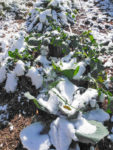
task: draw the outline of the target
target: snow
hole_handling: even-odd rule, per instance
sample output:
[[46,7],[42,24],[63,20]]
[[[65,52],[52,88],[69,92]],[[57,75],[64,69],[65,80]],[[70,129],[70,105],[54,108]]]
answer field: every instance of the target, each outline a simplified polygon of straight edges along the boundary
[[64,97],[66,99],[69,104],[71,104],[73,99],[73,96],[76,91],[78,88],[78,87],[71,82],[66,78],[61,78],[61,81],[57,84],[56,89],[57,87],[59,91],[63,98]]
[[[7,111],[8,105],[6,104],[7,105],[0,106],[0,123],[1,121],[4,125],[6,121],[4,120],[7,120],[9,116],[9,113]],[[1,114],[1,112],[2,112],[2,113]],[[4,112],[4,113],[3,114],[3,112]]]
[[94,146],[90,146],[90,150],[95,150]]
[[75,94],[74,98],[72,104],[71,102],[72,110],[71,111],[67,111],[67,110],[65,111],[69,113],[68,114],[69,116],[74,115],[75,112],[76,114],[76,110],[77,112],[79,108],[79,110],[82,109],[84,107],[86,106],[84,105],[88,105],[90,102],[91,101],[94,99],[97,99],[95,98],[99,95],[98,94],[97,90],[89,88],[82,94]]
[[0,111],[6,111],[7,109],[7,103],[6,105],[0,106]]
[[105,94],[103,93],[102,92],[99,98],[99,101],[102,102],[104,102],[105,98]]
[[[60,63],[63,64],[59,67],[63,70],[68,69],[74,69],[75,67],[76,62],[77,64],[77,58],[73,58],[68,62],[62,62],[67,59],[65,58],[67,57],[66,56],[61,59],[63,60],[63,61],[60,61],[56,64],[60,65]],[[67,56],[68,57],[69,57],[71,56]],[[65,59],[63,59],[63,58],[64,58]]]
[[[73,56],[74,52],[70,52],[68,55],[64,56],[61,60],[64,62],[68,62],[74,58],[70,58]],[[74,63],[78,62],[77,61],[76,57],[74,60],[75,60]]]
[[79,70],[77,74],[72,78],[75,80],[81,79],[80,78],[86,70],[86,64],[84,62],[80,62],[76,65],[76,69],[79,65]]
[[113,115],[111,118],[111,122],[113,122]]
[[48,101],[46,101],[41,98],[38,99],[37,97],[38,100],[38,103],[47,109],[50,113],[55,114],[59,113],[58,112],[60,100],[58,96],[52,91],[49,91],[49,93],[50,97],[49,97]]
[[110,142],[113,142],[113,134],[109,134],[107,138],[112,141]]
[[[79,132],[83,134],[92,134],[96,132],[96,126],[92,125],[89,123],[88,122],[88,121],[81,117],[78,119],[70,121],[72,120],[66,120],[65,118],[59,117],[51,123],[49,134],[51,142],[54,146],[55,146],[56,150],[68,150],[70,145],[72,141],[72,140],[77,141],[78,141],[77,137],[76,136],[76,132]],[[76,146],[75,150],[77,149],[78,150],[80,149],[79,145],[76,145]]]
[[7,78],[5,86],[5,89],[7,93],[11,92],[15,92],[17,86],[17,82],[18,78],[17,80],[16,76],[14,72],[11,72],[7,74]]
[[49,138],[50,137],[46,134],[40,134],[41,130],[42,131],[44,127],[39,121],[38,123],[30,124],[32,125],[28,126],[20,132],[20,138],[25,149],[26,148],[29,150],[49,150],[49,148],[51,144]]
[[113,67],[113,60],[112,62],[113,57],[110,57],[104,65],[104,67]]
[[110,115],[107,113],[102,109],[94,109],[96,110],[91,110],[91,111],[85,114],[84,115],[85,118],[89,120],[93,120],[97,121],[102,122],[106,121],[110,119]]
[[0,83],[2,83],[6,78],[6,65],[4,63],[0,68]]
[[25,65],[20,59],[16,64],[16,66],[14,70],[15,74],[18,76],[20,76],[24,75],[25,69]]
[[21,31],[18,36],[19,36],[17,40],[15,40],[11,48],[10,47],[10,51],[15,51],[15,49],[19,49],[17,50],[22,51],[24,49],[25,49],[24,39],[24,35],[25,33]]
[[35,62],[41,62],[39,63],[43,64],[44,67],[50,65],[51,63],[51,62],[47,60],[46,56],[39,55],[36,59]]
[[55,146],[56,150],[68,150],[69,147],[72,141],[72,140],[77,141],[78,141],[77,137],[75,135],[75,130],[73,124],[71,123],[67,120],[63,118],[57,118],[56,120],[51,123],[49,134],[51,142],[54,146]]
[[35,89],[38,89],[42,86],[43,82],[43,76],[40,74],[39,73],[38,69],[34,68],[36,67],[32,67],[28,70],[28,74],[27,72],[26,76],[31,78],[32,84],[33,85],[37,88]]
[[90,124],[90,122],[89,124],[87,120],[81,117],[80,119],[76,119],[78,120],[74,123],[74,127],[75,127],[77,132],[79,132],[83,134],[92,134],[96,132],[96,126]]
[[96,103],[96,99],[93,99],[90,101],[90,105],[93,109],[95,107],[97,102]]

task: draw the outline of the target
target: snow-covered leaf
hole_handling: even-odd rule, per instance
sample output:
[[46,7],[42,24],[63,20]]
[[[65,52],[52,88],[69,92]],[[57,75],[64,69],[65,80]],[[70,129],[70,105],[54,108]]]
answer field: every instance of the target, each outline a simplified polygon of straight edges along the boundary
[[101,140],[106,136],[109,134],[109,133],[106,127],[104,127],[102,123],[95,121],[91,120],[93,121],[89,121],[89,123],[95,126],[96,126],[96,132],[95,132],[92,134],[84,134],[83,132],[83,134],[80,132],[76,131],[76,133],[75,133],[80,142],[87,143],[95,144],[99,142]]
[[44,127],[43,124],[42,125],[39,121],[38,123],[31,124],[31,125],[23,129],[20,134],[20,138],[22,143],[25,149],[26,148],[29,150],[48,150],[51,144],[49,138],[50,137],[46,134],[40,134]]

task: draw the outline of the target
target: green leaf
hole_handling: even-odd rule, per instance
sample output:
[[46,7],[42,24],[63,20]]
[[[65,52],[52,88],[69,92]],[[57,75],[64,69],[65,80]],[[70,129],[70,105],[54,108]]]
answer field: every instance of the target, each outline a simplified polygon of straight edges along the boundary
[[107,113],[112,114],[112,111],[108,108],[106,111]]
[[52,61],[52,65],[55,71],[56,70],[58,72],[62,71],[61,70],[59,66],[58,66],[53,62]]
[[105,82],[104,81],[102,77],[103,76],[98,76],[97,80],[101,83]]
[[74,72],[73,76],[74,76],[79,72],[79,68],[80,68],[78,65]]
[[67,70],[63,70],[62,69],[61,74],[66,76],[67,77],[71,80],[73,78],[74,70],[72,69],[65,69]]
[[41,108],[38,102],[37,103],[37,99],[28,92],[27,92],[23,95],[30,100],[34,100],[33,101],[37,108],[41,109]]
[[61,80],[57,81],[55,81],[50,84],[49,87],[51,89],[55,87],[56,87],[56,86]]

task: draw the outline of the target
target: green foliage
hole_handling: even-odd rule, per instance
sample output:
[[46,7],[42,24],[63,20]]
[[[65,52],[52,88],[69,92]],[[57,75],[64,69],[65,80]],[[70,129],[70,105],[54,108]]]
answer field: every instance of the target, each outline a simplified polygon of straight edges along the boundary
[[22,55],[19,53],[18,49],[15,49],[15,51],[8,51],[8,55],[15,60],[18,59],[22,59]]
[[38,102],[34,96],[33,96],[28,92],[27,91],[24,95],[27,99],[32,100],[33,100],[33,101],[37,108],[41,109],[41,108]]
[[58,73],[65,76],[69,79],[72,80],[73,76],[75,76],[79,71],[79,66],[78,66],[74,69],[70,69],[60,70],[62,69],[53,62],[52,63],[53,69]]

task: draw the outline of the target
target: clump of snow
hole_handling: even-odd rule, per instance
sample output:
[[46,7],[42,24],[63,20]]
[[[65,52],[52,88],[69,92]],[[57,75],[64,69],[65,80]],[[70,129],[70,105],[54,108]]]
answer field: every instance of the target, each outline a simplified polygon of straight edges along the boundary
[[96,107],[96,103],[97,103],[96,99],[92,99],[90,102],[90,106],[93,108]]
[[[64,60],[61,62],[60,60],[57,64],[61,66],[60,67],[62,69],[60,70],[70,69],[74,69],[76,65],[75,65],[77,62],[77,58],[72,58],[70,61],[66,62],[64,61],[66,58],[66,56],[62,58],[65,58],[61,60]],[[68,56],[67,55],[67,57],[68,57]],[[60,64],[63,64],[61,65]]]
[[5,64],[1,66],[0,69],[0,83],[2,83],[6,78],[6,65]]
[[113,134],[109,134],[107,138],[113,142]]
[[49,138],[50,137],[46,134],[41,134],[39,133],[43,130],[44,126],[39,122],[37,123],[31,124],[31,125],[22,130],[20,134],[20,138],[25,149],[26,148],[29,150],[49,150],[49,148],[51,144]]
[[24,36],[25,33],[21,31],[19,35],[18,34],[18,39],[14,40],[11,48],[10,47],[10,51],[15,51],[15,49],[18,49],[20,51],[24,50],[26,46],[25,47]]
[[96,110],[91,110],[91,111],[85,114],[84,115],[85,118],[89,120],[93,120],[97,121],[102,122],[106,121],[110,119],[110,115],[107,113],[102,109],[94,109]]
[[43,82],[43,76],[39,73],[38,69],[34,68],[36,67],[32,67],[28,70],[28,74],[27,72],[26,76],[31,78],[32,84],[33,85],[37,88],[35,89],[38,89],[42,86]]
[[73,103],[72,102],[74,93],[77,91],[78,87],[71,82],[66,78],[61,78],[61,81],[57,84],[56,88],[58,88],[58,91],[59,89],[61,95],[66,99],[69,104]]
[[6,111],[7,109],[7,104],[3,106],[0,106],[0,111]]
[[8,122],[5,120],[7,120],[9,116],[9,112],[8,114],[7,109],[8,105],[6,104],[7,105],[0,106],[0,123],[1,121],[3,125],[4,124]]
[[20,76],[24,75],[25,69],[25,65],[20,59],[16,64],[16,66],[14,70],[15,74],[18,76]]
[[35,62],[41,62],[39,63],[43,64],[44,67],[47,66],[51,64],[51,62],[47,60],[46,56],[39,55],[38,58],[35,59]]
[[[30,32],[34,30],[39,32],[43,32],[44,30],[46,31],[48,27],[50,27],[49,29],[50,31],[50,28],[53,29],[49,26],[50,24],[48,17],[52,19],[53,20],[53,24],[61,26],[69,26],[70,24],[74,24],[75,19],[76,18],[71,16],[75,16],[74,11],[73,11],[75,7],[73,6],[72,8],[72,4],[71,0],[70,2],[66,0],[65,1],[63,0],[58,0],[46,1],[40,0],[39,2],[38,0],[34,6],[33,10],[31,10],[30,15],[29,14],[27,22],[28,32]],[[65,14],[68,12],[68,15]]]
[[[68,55],[64,56],[61,60],[64,62],[68,62],[73,59],[71,57],[73,56],[74,52],[70,52]],[[75,63],[77,60],[74,62]]]
[[56,120],[51,123],[49,134],[51,142],[54,146],[55,146],[56,150],[68,150],[69,147],[72,141],[72,140],[77,141],[78,141],[77,137],[75,136],[75,132],[74,125],[72,123],[67,120],[63,118],[57,118]]
[[80,119],[76,119],[78,120],[74,123],[74,127],[75,127],[77,132],[79,132],[83,134],[92,134],[96,132],[96,126],[92,125],[85,119],[81,117]]
[[90,150],[95,150],[94,146],[92,146],[91,145]]
[[100,102],[104,102],[105,98],[105,94],[103,93],[102,92],[99,98]]
[[75,94],[73,101],[71,104],[72,107],[70,112],[70,109],[69,111],[64,109],[62,109],[64,112],[70,116],[74,115],[76,112],[84,108],[86,108],[84,107],[90,103],[90,101],[91,101],[97,98],[98,94],[97,90],[89,88],[90,89],[88,89],[82,94],[77,93],[79,94]]
[[104,67],[113,67],[113,63],[112,58],[111,56],[104,65]]
[[58,113],[60,100],[58,96],[52,91],[49,91],[49,93],[50,97],[49,97],[48,101],[47,101],[42,98],[36,98],[38,99],[38,103],[47,109],[50,113],[55,114],[57,114]]
[[86,70],[86,66],[85,62],[81,62],[79,63],[78,63],[76,67],[80,66],[79,67],[79,70],[77,74],[72,78],[75,80],[81,79],[80,78]]
[[11,72],[7,74],[7,78],[6,82],[5,89],[8,93],[11,92],[15,92],[17,85],[17,80],[18,80],[14,72]]

